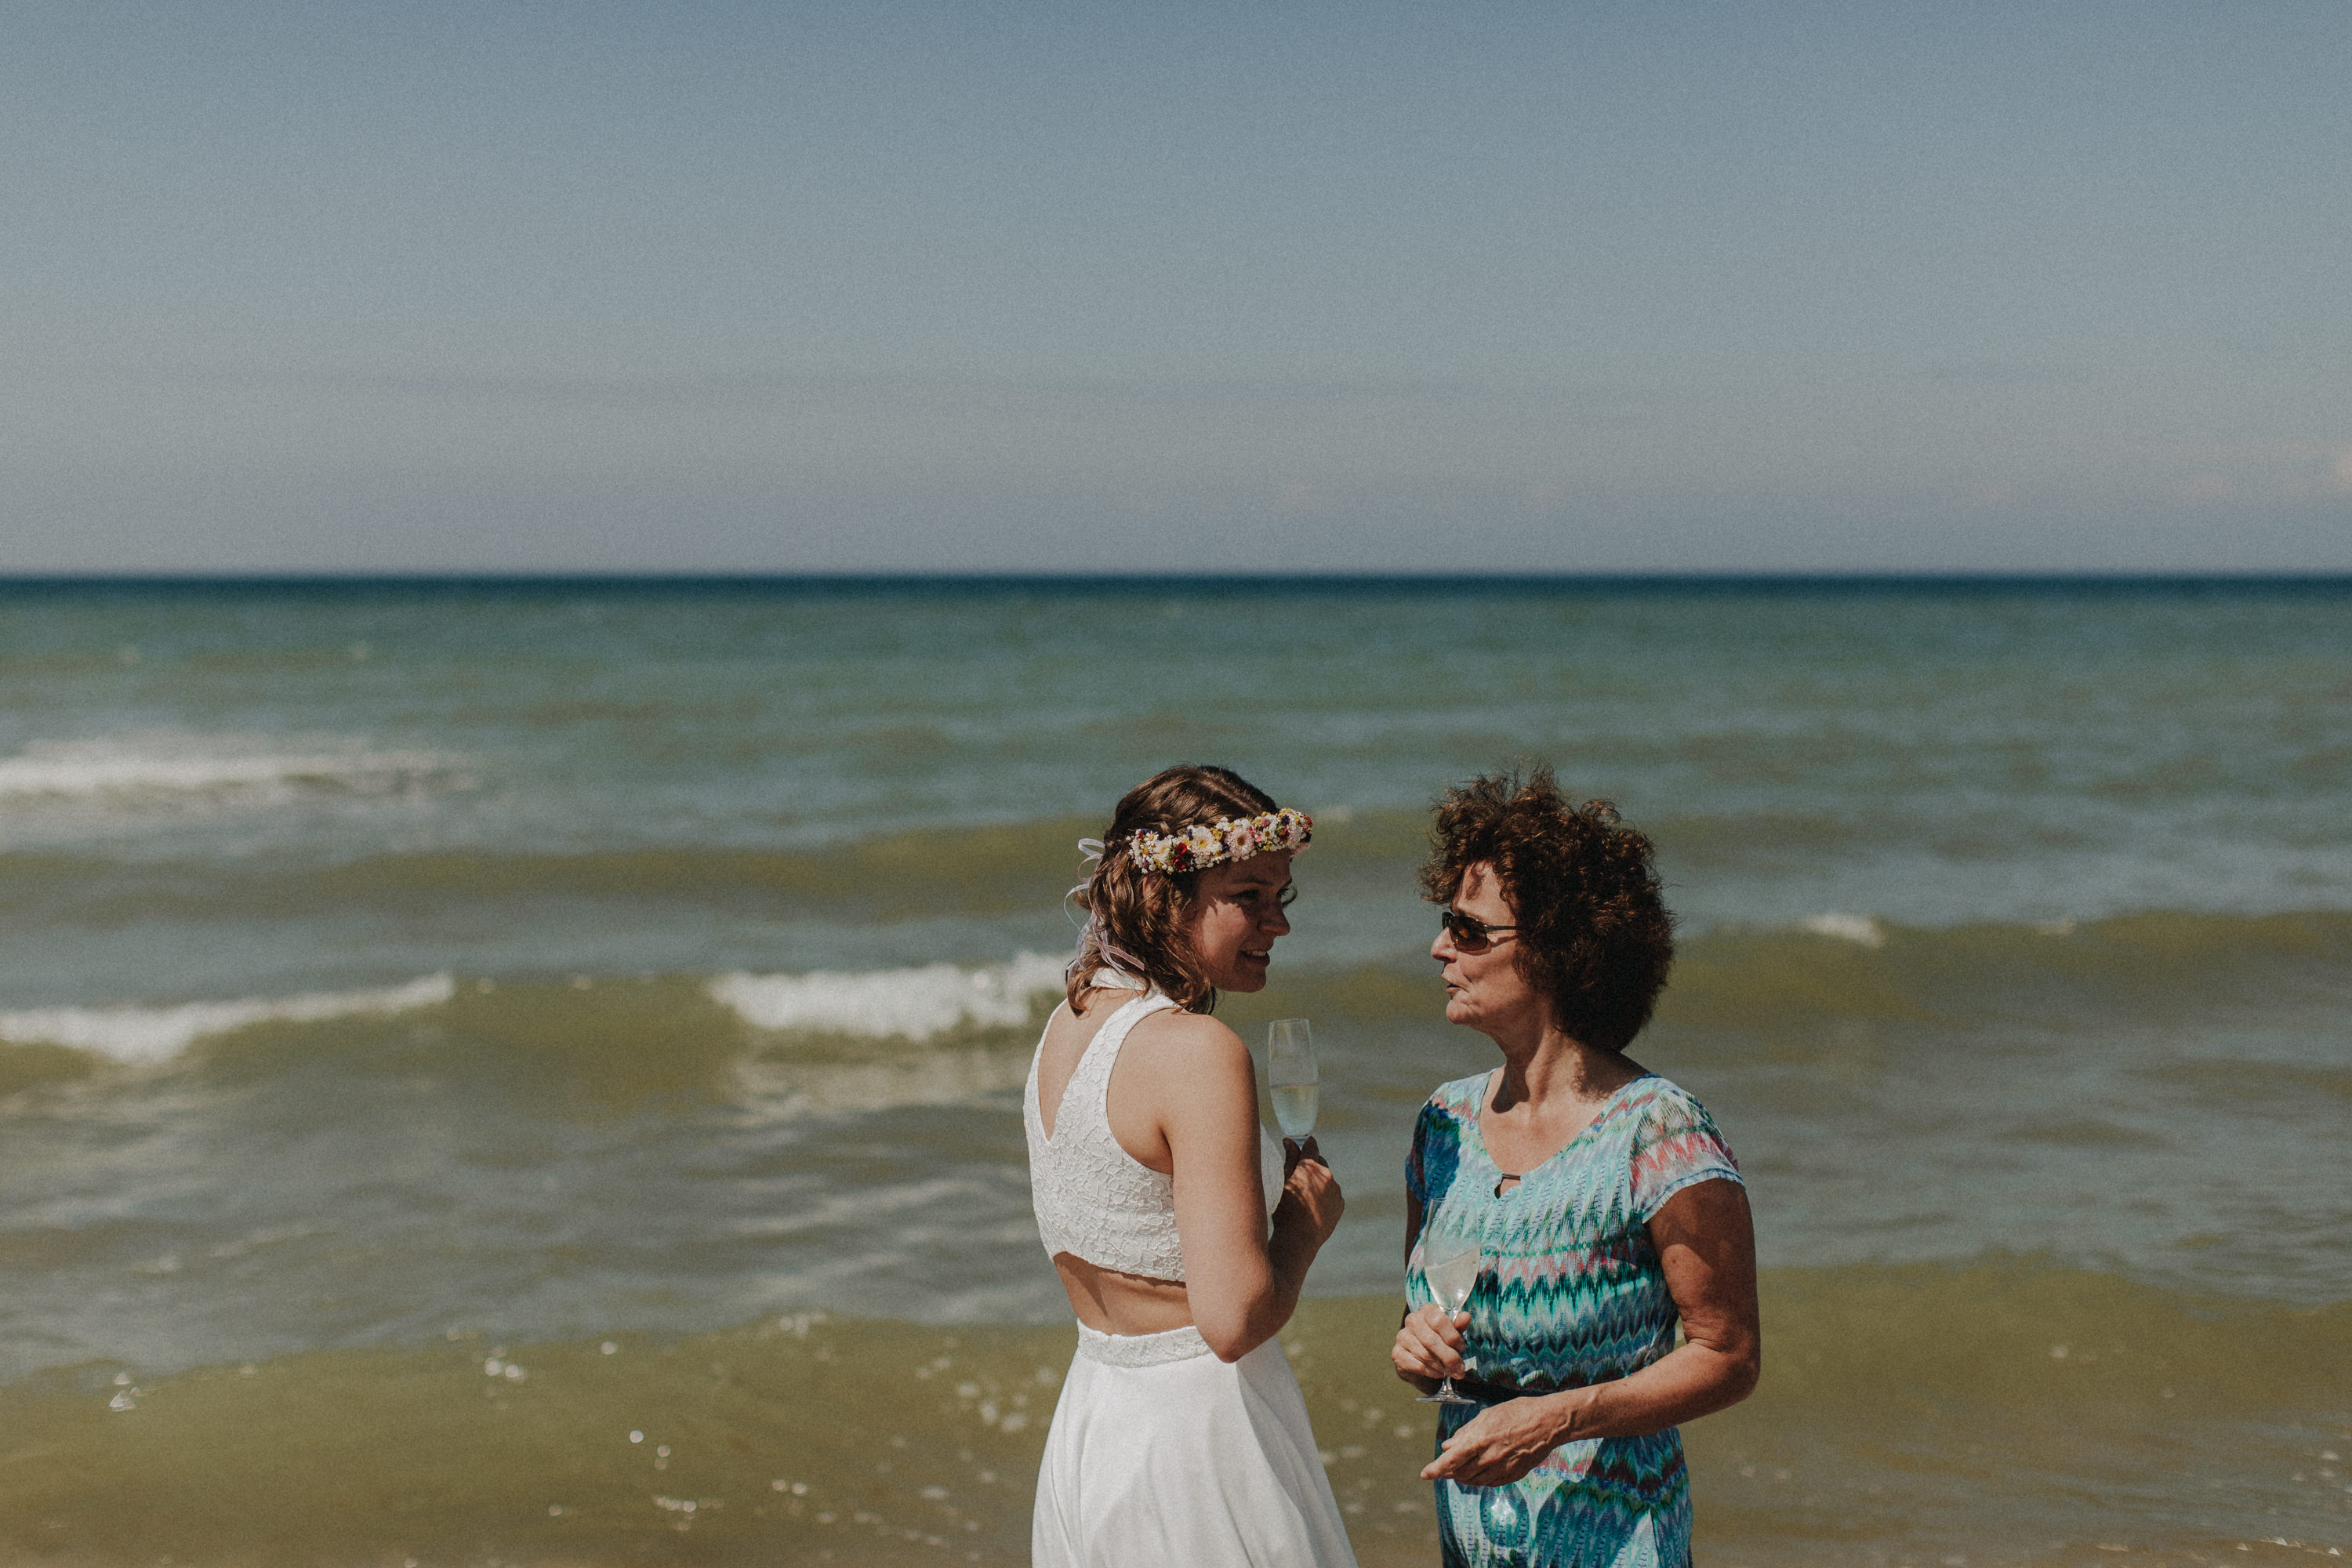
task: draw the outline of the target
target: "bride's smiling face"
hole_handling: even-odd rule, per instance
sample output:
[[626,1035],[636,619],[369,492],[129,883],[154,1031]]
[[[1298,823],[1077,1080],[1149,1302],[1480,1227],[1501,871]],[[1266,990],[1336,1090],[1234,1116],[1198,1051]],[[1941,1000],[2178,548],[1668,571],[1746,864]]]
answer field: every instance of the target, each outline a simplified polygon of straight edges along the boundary
[[1200,873],[1192,935],[1195,956],[1211,984],[1223,991],[1253,994],[1266,984],[1272,942],[1291,929],[1284,910],[1293,856],[1289,851],[1276,851],[1214,866]]

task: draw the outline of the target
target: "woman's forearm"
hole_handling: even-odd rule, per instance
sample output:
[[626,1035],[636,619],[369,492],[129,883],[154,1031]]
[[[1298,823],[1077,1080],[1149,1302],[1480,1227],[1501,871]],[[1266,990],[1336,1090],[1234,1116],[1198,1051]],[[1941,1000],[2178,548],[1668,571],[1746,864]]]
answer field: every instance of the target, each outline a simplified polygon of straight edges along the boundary
[[1760,1367],[1761,1330],[1757,1306],[1753,1232],[1744,1189],[1735,1183],[1710,1179],[1677,1192],[1650,1220],[1648,1228],[1686,1339],[1661,1360],[1625,1378],[1553,1397],[1561,1439],[1647,1435],[1720,1410],[1746,1397],[1756,1387]]
[[1756,1384],[1759,1366],[1753,1348],[1719,1348],[1694,1341],[1685,1343],[1656,1363],[1627,1377],[1534,1398],[1558,1434],[1554,1445],[1580,1439],[1643,1436],[1724,1409],[1746,1397]]
[[1198,1291],[1195,1295],[1196,1322],[1215,1354],[1226,1362],[1237,1360],[1276,1335],[1292,1318],[1303,1291],[1304,1281],[1322,1242],[1315,1226],[1305,1215],[1293,1213],[1287,1200],[1276,1214],[1272,1234],[1266,1245],[1265,1273],[1245,1289],[1233,1312],[1202,1311]]
[[1267,1331],[1270,1335],[1289,1321],[1302,1294],[1307,1275],[1319,1251],[1321,1241],[1310,1225],[1303,1222],[1283,1223],[1284,1216],[1278,1213],[1266,1247],[1270,1279],[1265,1309],[1273,1316]]

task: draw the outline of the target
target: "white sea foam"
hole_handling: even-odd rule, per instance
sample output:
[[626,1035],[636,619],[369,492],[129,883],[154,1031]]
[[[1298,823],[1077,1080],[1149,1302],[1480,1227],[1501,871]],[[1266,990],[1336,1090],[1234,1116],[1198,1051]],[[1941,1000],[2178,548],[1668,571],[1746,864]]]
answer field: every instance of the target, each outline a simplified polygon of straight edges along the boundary
[[67,1007],[0,1012],[0,1040],[16,1044],[53,1044],[97,1053],[123,1063],[151,1063],[173,1058],[198,1038],[266,1022],[312,1022],[347,1016],[401,1012],[447,1003],[455,995],[455,976],[442,973],[394,987],[162,1006]]
[[1882,947],[1885,941],[1885,930],[1875,919],[1870,916],[1834,912],[1825,912],[1808,916],[1797,922],[1799,929],[1816,934],[1850,942],[1873,949]]
[[451,759],[423,752],[376,751],[348,742],[313,740],[292,745],[274,737],[157,731],[84,741],[34,742],[14,756],[0,758],[0,798],[76,800],[143,798],[163,801],[208,796],[236,796],[271,801],[318,790],[375,794],[398,790],[451,771]]
[[738,972],[719,976],[711,981],[709,993],[754,1027],[769,1030],[806,1030],[880,1037],[932,1038],[964,1023],[1013,1027],[1028,1021],[1033,997],[1062,987],[1065,960],[1026,952],[1003,963],[971,969],[947,963],[879,971],[759,975]]

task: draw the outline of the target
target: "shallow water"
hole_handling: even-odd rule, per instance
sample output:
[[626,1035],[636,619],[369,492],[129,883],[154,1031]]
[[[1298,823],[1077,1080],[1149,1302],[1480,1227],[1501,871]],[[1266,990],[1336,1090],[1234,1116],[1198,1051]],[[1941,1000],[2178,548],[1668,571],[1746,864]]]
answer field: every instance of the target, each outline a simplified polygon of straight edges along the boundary
[[[401,1350],[314,1352],[149,1379],[98,1363],[0,1389],[10,1485],[0,1493],[0,1542],[67,1562],[550,1562],[1024,1563],[1036,1455],[1075,1339],[1066,1327],[939,1326],[798,1314],[707,1334],[522,1344],[459,1332]],[[2352,1311],[2203,1300],[2078,1271],[2014,1265],[1778,1270],[1765,1279],[1772,1371],[1756,1399],[1689,1429],[1704,1560],[1754,1564],[2213,1563],[2252,1551],[2325,1554],[2352,1519]],[[1432,1500],[1413,1476],[1431,1450],[1431,1421],[1364,1346],[1383,1342],[1396,1317],[1391,1297],[1308,1301],[1286,1337],[1359,1552],[1370,1565],[1434,1561]]]
[[[1385,1400],[1405,1130],[1430,1087],[1495,1059],[1441,1020],[1412,877],[1429,795],[1469,770],[1543,759],[1657,835],[1685,935],[1672,987],[1635,1055],[1705,1099],[1743,1160],[1772,1278],[1768,1382],[1753,1404],[1692,1427],[1705,1562],[2108,1562],[2118,1553],[2348,1551],[2344,1306],[2352,1300],[2352,587],[1326,586],[1186,592],[977,587],[642,586],[11,589],[0,594],[0,1387],[11,1409],[5,1541],[97,1561],[597,1561],[647,1552],[881,1561],[883,1517],[903,1552],[1018,1554],[1029,1461],[1069,1339],[1026,1209],[1017,1089],[1071,929],[1057,903],[1116,793],[1170,760],[1223,760],[1318,818],[1273,985],[1221,1010],[1255,1044],[1269,1016],[1310,1016],[1325,1057],[1324,1139],[1351,1200],[1300,1330],[1323,1436],[1368,1561],[1421,1561],[1413,1436],[1333,1437]],[[837,1460],[821,1434],[855,1418],[908,1437],[962,1512],[882,1489],[820,1527],[809,1494],[756,1490]],[[729,1457],[691,1517],[593,1436],[639,1407],[702,1422]],[[803,1400],[825,1344],[868,1377],[971,1356],[1034,1421],[924,1415],[935,1389]],[[576,1472],[585,1489],[526,1509],[516,1499]],[[749,1371],[693,1393],[711,1362]]]

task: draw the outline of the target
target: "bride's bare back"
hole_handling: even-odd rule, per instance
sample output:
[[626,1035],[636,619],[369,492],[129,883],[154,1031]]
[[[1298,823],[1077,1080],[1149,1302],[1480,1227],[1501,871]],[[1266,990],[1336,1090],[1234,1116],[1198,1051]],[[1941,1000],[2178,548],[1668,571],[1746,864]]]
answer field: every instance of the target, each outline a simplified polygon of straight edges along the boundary
[[[1142,1167],[1173,1178],[1173,1207],[1184,1279],[1156,1279],[1099,1266],[1063,1250],[1053,1260],[1079,1321],[1105,1332],[1135,1336],[1197,1324],[1213,1346],[1244,1353],[1266,1336],[1256,1331],[1273,1301],[1296,1290],[1280,1289],[1269,1246],[1254,1070],[1246,1048],[1233,1031],[1211,1018],[1171,1009],[1154,1013],[1135,1023],[1118,1050],[1105,1094],[1106,1121],[1121,1151]],[[1083,994],[1084,1014],[1057,1009],[1040,1045],[1036,1074],[1039,1116],[1049,1139],[1055,1131],[1070,1081],[1100,1031],[1134,993],[1099,987]],[[1341,1201],[1327,1167],[1309,1161],[1286,1173],[1285,1199],[1301,1207],[1309,1258],[1338,1219]]]

